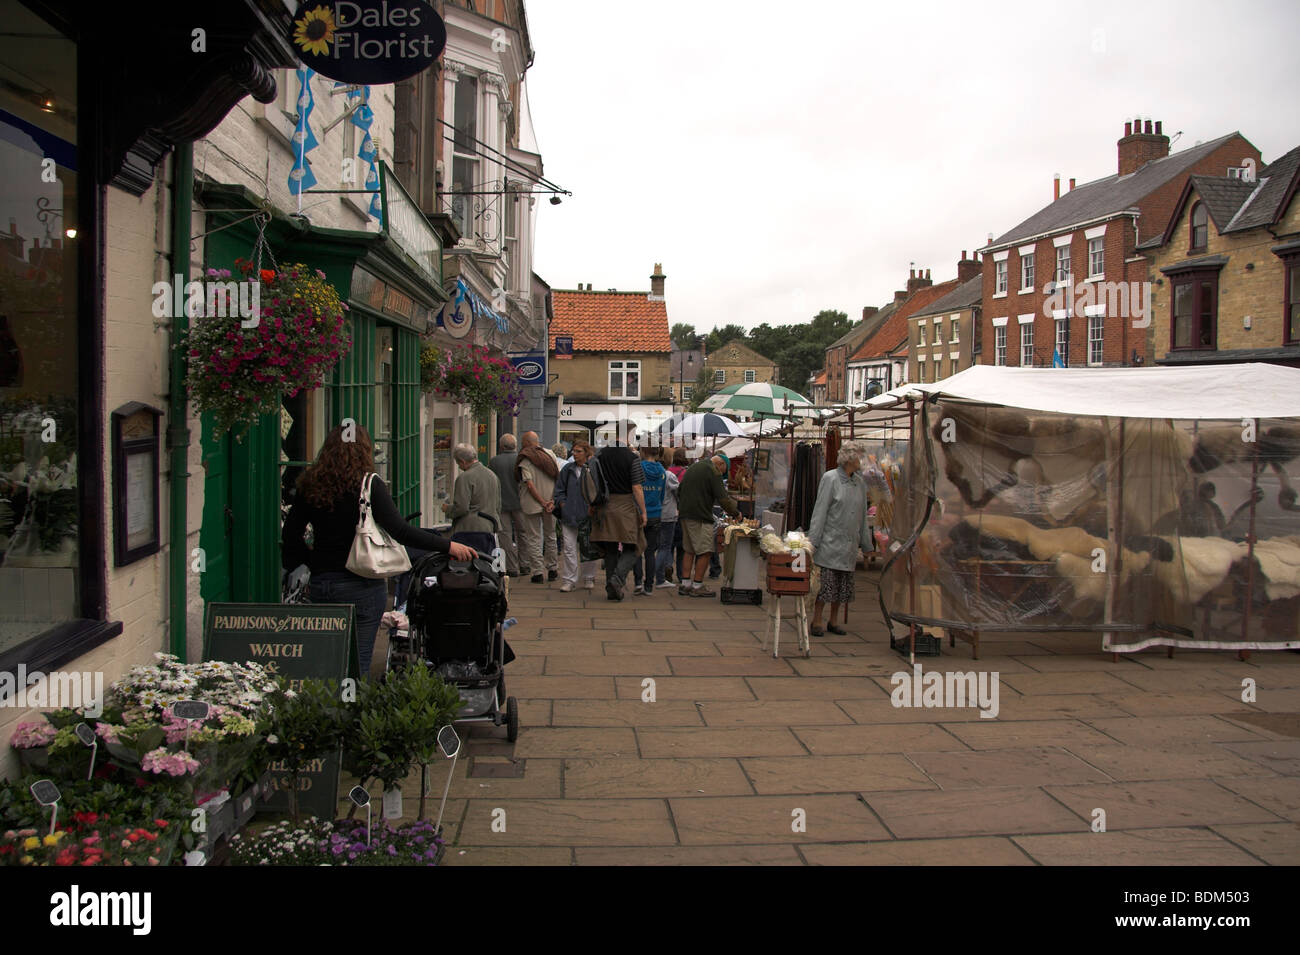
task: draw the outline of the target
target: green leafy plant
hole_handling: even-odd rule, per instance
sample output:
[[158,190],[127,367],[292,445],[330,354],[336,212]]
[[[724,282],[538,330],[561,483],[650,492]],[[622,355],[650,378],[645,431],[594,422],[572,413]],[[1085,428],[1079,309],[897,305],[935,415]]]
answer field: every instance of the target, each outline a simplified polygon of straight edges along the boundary
[[524,396],[517,370],[509,361],[492,357],[487,349],[478,347],[438,349],[434,346],[427,346],[421,354],[421,375],[422,389],[468,404],[478,418],[501,414],[512,415],[517,413]]
[[306,679],[295,692],[282,678],[281,692],[273,711],[269,734],[266,739],[266,752],[270,760],[277,763],[290,774],[289,803],[291,818],[299,820],[298,789],[300,776],[312,761],[334,750],[339,744],[348,715],[345,705],[341,703],[337,682]]

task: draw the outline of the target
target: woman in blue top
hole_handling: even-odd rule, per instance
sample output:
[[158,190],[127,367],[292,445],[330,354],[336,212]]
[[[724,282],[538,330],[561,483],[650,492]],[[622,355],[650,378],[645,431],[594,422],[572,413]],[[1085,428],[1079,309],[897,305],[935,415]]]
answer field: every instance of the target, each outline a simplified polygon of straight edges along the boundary
[[644,478],[643,485],[647,522],[644,529],[646,542],[644,553],[634,566],[634,595],[652,595],[655,588],[660,525],[663,501],[666,490],[667,471],[660,461],[660,448],[647,446],[640,449],[640,453]]
[[[813,549],[813,561],[820,568],[821,586],[815,602],[811,633],[819,637],[825,633],[821,625],[824,606],[828,601],[831,605],[830,621],[834,621],[839,608],[854,599],[854,571],[859,551],[872,550],[872,542],[865,481],[858,472],[866,450],[857,442],[846,442],[839,448],[836,468],[825,473],[820,482],[808,533]],[[831,622],[826,629],[835,634],[848,632]]]

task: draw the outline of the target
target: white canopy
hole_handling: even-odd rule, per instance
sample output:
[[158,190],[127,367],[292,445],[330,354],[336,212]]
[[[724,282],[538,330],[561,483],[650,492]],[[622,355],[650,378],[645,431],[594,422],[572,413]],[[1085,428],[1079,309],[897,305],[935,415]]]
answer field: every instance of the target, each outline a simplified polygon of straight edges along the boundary
[[896,388],[865,403],[865,408],[880,409],[898,405],[910,393],[919,398],[922,392],[971,402],[1075,415],[1173,419],[1228,419],[1300,417],[1300,370],[1261,362],[1231,365],[1174,367],[1054,369],[975,365],[938,383],[913,383]]

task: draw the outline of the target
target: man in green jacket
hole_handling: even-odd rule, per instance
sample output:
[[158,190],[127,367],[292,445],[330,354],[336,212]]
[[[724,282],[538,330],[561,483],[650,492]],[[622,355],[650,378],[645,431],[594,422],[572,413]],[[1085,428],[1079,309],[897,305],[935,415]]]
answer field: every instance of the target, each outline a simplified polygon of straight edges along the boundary
[[693,557],[692,581],[681,580],[678,592],[680,596],[712,597],[715,592],[703,584],[715,543],[713,507],[718,504],[731,516],[737,516],[738,510],[734,501],[727,494],[722,480],[729,463],[725,455],[717,454],[710,458],[701,460],[690,466],[683,474],[678,493],[678,507],[683,533],[683,548],[688,557],[688,565]]

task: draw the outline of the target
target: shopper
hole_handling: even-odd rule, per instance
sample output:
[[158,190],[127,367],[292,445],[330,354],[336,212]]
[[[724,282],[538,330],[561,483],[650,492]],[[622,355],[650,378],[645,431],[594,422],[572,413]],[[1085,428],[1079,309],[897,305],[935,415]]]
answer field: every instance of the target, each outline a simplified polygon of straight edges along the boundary
[[[679,533],[678,524],[678,499],[680,483],[679,475],[675,473],[673,467],[666,467],[665,472],[665,486],[662,509],[660,516],[659,541],[655,556],[655,566],[656,588],[666,588],[674,586],[666,579],[673,563],[674,538]],[[667,449],[660,449],[660,462],[668,457]]]
[[515,476],[516,460],[516,440],[514,434],[505,434],[500,437],[498,444],[499,453],[489,461],[488,468],[498,477],[501,499],[500,514],[502,525],[498,535],[498,542],[504,553],[507,575],[516,576],[527,572],[528,567],[521,565],[520,552],[523,540],[523,514],[520,508],[519,491]]
[[570,592],[576,587],[580,571],[586,591],[593,590],[598,561],[581,561],[578,546],[578,535],[581,522],[589,519],[587,506],[581,492],[581,480],[591,453],[589,442],[577,440],[572,447],[573,460],[562,468],[555,484],[553,500],[559,512],[562,537],[560,585],[560,592]]
[[838,609],[852,602],[855,592],[853,576],[859,551],[870,551],[872,547],[866,484],[859,472],[866,449],[858,442],[846,442],[838,448],[836,467],[823,475],[820,481],[807,537],[813,546],[813,561],[820,568],[821,584],[814,606],[814,617],[809,631],[818,637],[827,632],[821,627],[824,605],[830,602],[830,622],[825,630],[842,635],[848,632],[834,623]]
[[[602,449],[596,458],[608,493],[606,504],[590,510],[593,520],[591,540],[601,544],[605,555],[606,589],[608,600],[624,600],[627,575],[646,546],[643,529],[647,521],[643,488],[644,476],[641,463],[628,444],[616,442]],[[629,441],[635,425],[625,421],[621,430]]]
[[[687,556],[683,547],[682,524],[680,516],[680,486],[677,494],[679,510],[678,519],[673,528],[672,545],[673,565],[673,574],[679,581],[688,579],[690,575],[690,569],[687,563]],[[677,478],[679,484],[689,464],[685,449],[678,447],[673,450],[672,465],[668,468],[669,472]],[[664,579],[672,579],[666,573]]]
[[643,474],[643,492],[647,519],[644,531],[646,546],[643,554],[634,565],[634,594],[647,596],[652,595],[655,588],[656,564],[658,556],[661,512],[666,491],[666,470],[659,461],[659,449],[646,445],[639,450]]
[[453,533],[472,532],[495,534],[500,526],[500,487],[498,479],[494,473],[479,462],[476,449],[471,445],[462,443],[456,445],[453,451],[453,458],[459,470],[454,486],[451,514]]
[[549,450],[541,446],[536,432],[529,431],[523,435],[515,468],[515,475],[519,488],[520,508],[523,514],[524,539],[523,548],[531,573],[531,582],[537,584],[557,580],[558,574],[557,541],[553,515],[554,505],[553,501],[554,487],[559,470],[558,462]]
[[716,592],[702,583],[715,547],[715,534],[713,518],[713,506],[718,505],[731,516],[738,516],[738,510],[735,503],[726,493],[722,479],[729,462],[725,455],[717,454],[710,458],[703,459],[688,467],[682,480],[679,495],[679,518],[683,525],[683,543],[690,562],[694,564],[690,576],[683,574],[677,592],[682,596],[711,597]]
[[[282,534],[282,565],[289,570],[306,563],[311,572],[310,593],[313,603],[352,603],[356,609],[355,623],[361,676],[368,677],[380,619],[386,608],[388,592],[386,580],[361,577],[346,568],[359,518],[359,501],[364,478],[375,471],[372,442],[368,431],[359,424],[347,429],[352,440],[344,440],[342,426],[331,429],[316,459],[299,477],[297,499],[284,522]],[[376,476],[371,483],[371,511],[378,526],[388,532],[399,544],[428,551],[448,552],[455,560],[469,560],[477,555],[473,549],[411,526],[402,519],[383,480]],[[303,537],[308,523],[313,527],[313,543],[309,548]]]

